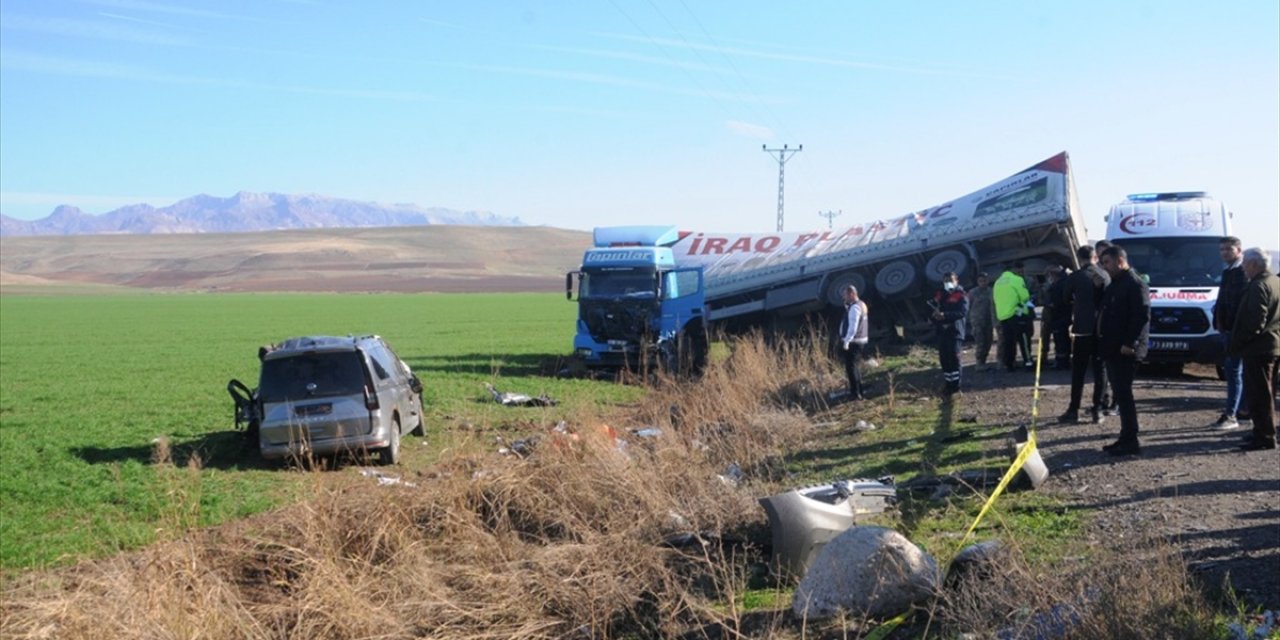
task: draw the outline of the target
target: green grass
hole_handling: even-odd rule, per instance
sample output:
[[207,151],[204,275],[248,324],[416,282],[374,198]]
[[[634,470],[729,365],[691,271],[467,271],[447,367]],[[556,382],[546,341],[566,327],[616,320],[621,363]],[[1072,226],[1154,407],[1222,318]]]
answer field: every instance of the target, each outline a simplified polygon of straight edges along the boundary
[[[175,525],[211,525],[265,510],[291,499],[304,476],[262,466],[253,450],[242,451],[225,385],[232,377],[256,387],[258,346],[294,335],[372,333],[382,334],[425,381],[430,446],[406,440],[408,465],[424,463],[438,452],[443,427],[463,417],[479,424],[553,421],[589,404],[635,400],[640,390],[604,382],[547,377],[540,373],[571,349],[575,306],[554,294],[353,295],[325,294],[160,294],[79,295],[0,296],[0,541],[0,568],[7,570],[58,564],[142,546],[170,533]],[[492,404],[482,384],[488,380],[505,390],[547,394],[566,401],[554,409],[511,409]],[[163,435],[172,443],[178,464],[198,452],[204,465],[195,484],[173,474],[172,467],[150,464],[152,440]],[[175,520],[175,495],[199,503],[190,516]]]
[[[862,417],[879,427],[873,432],[860,432],[841,428],[826,430],[818,441],[789,457],[787,465],[799,484],[828,482],[841,478],[876,478],[891,474],[899,485],[914,478],[941,476],[964,470],[993,469],[997,480],[1010,464],[1005,443],[1010,430],[1007,426],[977,423],[972,417],[978,413],[969,403],[980,401],[976,395],[962,395],[948,401],[913,391],[937,386],[937,363],[924,350],[914,349],[908,354],[885,357],[867,380],[882,392],[844,423]],[[1084,553],[1077,542],[1087,517],[1046,493],[1005,490],[966,542],[963,538],[995,484],[994,480],[986,493],[961,489],[942,499],[931,499],[927,492],[904,494],[895,514],[876,518],[873,523],[895,528],[935,556],[944,566],[962,545],[995,538],[1018,547],[1029,560],[1051,564]],[[891,377],[896,391],[892,409],[885,395]]]

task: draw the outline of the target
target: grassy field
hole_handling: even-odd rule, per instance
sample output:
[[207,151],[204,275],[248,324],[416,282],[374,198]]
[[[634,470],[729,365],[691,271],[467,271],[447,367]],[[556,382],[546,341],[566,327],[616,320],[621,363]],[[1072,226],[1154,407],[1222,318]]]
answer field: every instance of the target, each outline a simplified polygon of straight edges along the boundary
[[[868,370],[874,401],[828,407],[825,394],[843,383],[820,338],[768,341],[758,336],[716,344],[714,362],[697,382],[660,380],[651,388],[552,376],[569,345],[574,307],[557,295],[290,295],[110,295],[0,296],[0,565],[9,581],[0,611],[0,636],[41,638],[49,628],[68,638],[145,637],[347,638],[384,627],[386,637],[417,637],[423,629],[467,637],[674,637],[706,624],[748,637],[844,638],[874,621],[793,622],[786,616],[795,582],[770,576],[761,550],[769,527],[756,498],[799,486],[891,474],[899,481],[1008,465],[1002,446],[1009,425],[978,423],[969,395],[944,401],[923,390],[937,384],[935,357],[927,348],[897,348]],[[407,440],[402,473],[417,487],[369,492],[370,481],[351,472],[303,473],[262,466],[233,429],[226,379],[254,380],[257,346],[292,335],[375,331],[387,338],[427,382],[429,438]],[[1014,550],[1000,579],[974,594],[972,611],[949,607],[917,618],[962,630],[997,629],[1046,607],[1107,581],[1082,625],[1103,625],[1081,637],[1201,637],[1210,619],[1201,599],[1186,590],[1185,568],[1173,552],[1149,573],[1150,553],[1127,565],[1079,542],[1089,514],[1068,508],[1050,493],[1020,492],[1002,497],[977,530],[977,540],[1000,539]],[[875,521],[898,530],[947,565],[986,496],[959,488],[943,496],[900,493],[903,503]],[[508,409],[490,402],[482,383],[563,400],[552,409]],[[528,458],[494,456],[495,436],[519,437],[532,431],[546,438]],[[659,424],[661,435],[622,447],[597,426],[602,419],[617,427]],[[658,543],[672,530],[707,532],[707,546],[679,550]],[[60,571],[24,571],[146,546],[142,551]],[[189,532],[286,504],[290,506],[237,526]],[[158,436],[170,441],[174,464],[152,462]],[[715,477],[739,462],[746,480],[736,487]],[[545,432],[562,417],[576,430],[571,439]],[[1177,632],[1153,636],[1145,630],[1169,627],[1175,617]],[[864,432],[856,421],[869,420],[881,428]],[[1153,597],[1134,606],[1134,593]]]
[[[372,333],[383,335],[426,382],[430,428],[463,417],[478,423],[497,424],[510,420],[552,420],[577,408],[576,402],[626,400],[638,390],[602,382],[550,378],[539,373],[570,350],[574,307],[558,295],[541,294],[371,295],[118,294],[91,296],[0,296],[0,511],[0,568],[9,569],[39,566],[136,547],[173,534],[172,483],[161,481],[151,460],[154,438],[167,437],[178,457],[197,452],[202,462],[198,515],[191,524],[209,525],[261,511],[289,499],[304,474],[285,474],[259,465],[256,456],[241,450],[225,385],[233,377],[256,387],[257,346],[294,335]],[[501,388],[567,399],[561,406],[548,410],[502,408],[486,400],[486,380]],[[440,448],[406,441],[409,462],[432,455]]]

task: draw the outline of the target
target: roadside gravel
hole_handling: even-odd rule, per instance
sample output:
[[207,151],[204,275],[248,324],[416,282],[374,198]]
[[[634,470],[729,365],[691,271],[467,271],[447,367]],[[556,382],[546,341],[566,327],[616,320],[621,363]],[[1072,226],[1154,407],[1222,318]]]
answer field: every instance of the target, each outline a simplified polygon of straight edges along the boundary
[[[1100,447],[1115,440],[1119,430],[1119,417],[1107,417],[1104,424],[1057,424],[1069,401],[1070,379],[1067,371],[1042,371],[1037,428],[1041,454],[1052,475],[1042,490],[1058,494],[1071,504],[1097,512],[1088,534],[1093,544],[1121,544],[1127,537],[1161,535],[1182,549],[1193,574],[1214,590],[1228,578],[1237,596],[1248,605],[1280,610],[1280,450],[1244,452],[1238,446],[1252,425],[1245,421],[1239,429],[1223,432],[1209,427],[1220,415],[1225,398],[1225,384],[1217,379],[1211,367],[1192,366],[1178,377],[1141,372],[1135,385],[1142,455],[1116,458],[1104,454]],[[1033,374],[1028,372],[980,371],[965,367],[966,406],[984,424],[1021,424],[1029,420]]]

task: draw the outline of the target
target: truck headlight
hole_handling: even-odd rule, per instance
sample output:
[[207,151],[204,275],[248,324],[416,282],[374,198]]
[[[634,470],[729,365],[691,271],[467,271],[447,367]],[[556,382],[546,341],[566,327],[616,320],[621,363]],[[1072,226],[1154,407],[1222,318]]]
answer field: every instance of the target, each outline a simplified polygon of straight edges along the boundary
[[582,358],[587,358],[591,356],[593,352],[590,348],[582,347],[584,348],[577,348],[575,351],[575,355]]

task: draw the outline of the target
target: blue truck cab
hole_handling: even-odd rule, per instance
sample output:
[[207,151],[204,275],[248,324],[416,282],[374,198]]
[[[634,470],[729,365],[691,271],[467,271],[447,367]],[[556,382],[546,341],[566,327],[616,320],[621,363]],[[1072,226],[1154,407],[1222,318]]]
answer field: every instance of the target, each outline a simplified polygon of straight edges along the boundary
[[574,341],[574,354],[589,368],[635,368],[652,365],[698,371],[705,363],[708,345],[705,320],[705,293],[702,267],[678,267],[671,247],[682,237],[677,229],[669,226],[596,227],[593,234],[593,246],[585,252],[580,269],[566,275],[566,296],[573,301],[575,281],[577,285],[578,316]]

